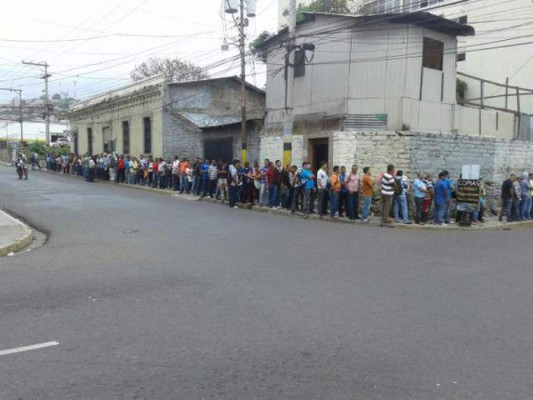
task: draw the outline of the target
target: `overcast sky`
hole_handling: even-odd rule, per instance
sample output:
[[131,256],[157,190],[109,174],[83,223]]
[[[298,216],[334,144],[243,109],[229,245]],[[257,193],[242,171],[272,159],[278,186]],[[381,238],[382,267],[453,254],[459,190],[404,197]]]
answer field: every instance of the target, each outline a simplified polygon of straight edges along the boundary
[[[0,87],[23,88],[23,98],[39,97],[43,91],[42,71],[37,67],[21,65],[22,60],[38,62],[46,61],[50,66],[50,93],[67,92],[72,96],[82,98],[126,84],[130,81],[129,74],[133,67],[151,56],[176,57],[193,62],[208,69],[215,62],[228,59],[239,53],[232,46],[229,52],[222,52],[220,47],[225,37],[230,40],[236,38],[237,32],[229,15],[222,13],[222,0],[97,0],[93,1],[53,0],[8,1],[2,7],[3,20],[0,29]],[[276,31],[277,17],[278,0],[257,0],[257,17],[250,20],[248,35],[251,40],[263,30]],[[251,82],[263,87],[266,71],[260,61],[249,62],[248,72]],[[239,74],[239,61],[235,60],[208,71],[213,77]],[[6,103],[13,96],[8,92],[0,91],[0,103]]]

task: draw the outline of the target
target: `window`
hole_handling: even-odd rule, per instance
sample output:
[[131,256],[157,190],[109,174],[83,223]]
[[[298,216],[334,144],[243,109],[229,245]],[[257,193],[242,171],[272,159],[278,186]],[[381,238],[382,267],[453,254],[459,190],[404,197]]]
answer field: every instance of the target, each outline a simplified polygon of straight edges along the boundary
[[129,154],[130,152],[130,136],[129,121],[123,121],[122,123],[123,143],[123,153],[125,154]]
[[87,131],[88,148],[88,152],[92,157],[93,153],[93,137],[92,128],[88,128]]
[[467,60],[466,59],[466,53],[458,53],[457,56],[457,60],[458,62],[463,61]]
[[305,50],[301,49],[295,51],[294,62],[294,77],[296,78],[305,76],[305,61],[306,63],[305,54]]
[[144,153],[147,154],[151,154],[152,152],[152,131],[151,118],[146,116],[143,120],[144,134]]
[[443,67],[443,63],[444,43],[440,41],[424,37],[423,44],[423,67],[442,71]]

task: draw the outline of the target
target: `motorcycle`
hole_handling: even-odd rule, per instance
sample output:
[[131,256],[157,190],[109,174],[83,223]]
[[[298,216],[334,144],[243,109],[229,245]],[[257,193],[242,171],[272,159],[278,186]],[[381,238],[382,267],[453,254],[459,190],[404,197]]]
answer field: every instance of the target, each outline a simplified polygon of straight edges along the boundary
[[21,181],[24,177],[24,180],[28,180],[28,168],[22,162],[18,162],[17,165],[17,173],[19,177],[19,178]]

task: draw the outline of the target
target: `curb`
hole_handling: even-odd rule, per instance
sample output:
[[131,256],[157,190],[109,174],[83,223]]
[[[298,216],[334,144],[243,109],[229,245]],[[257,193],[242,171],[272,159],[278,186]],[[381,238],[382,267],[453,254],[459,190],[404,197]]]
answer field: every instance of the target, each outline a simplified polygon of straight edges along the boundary
[[13,217],[5,211],[2,211],[7,217],[15,222],[23,228],[24,233],[20,237],[15,240],[13,244],[0,248],[0,257],[4,257],[10,253],[16,253],[22,250],[30,244],[33,240],[33,232],[31,228],[19,220]]
[[[515,222],[511,224],[503,224],[494,226],[480,225],[473,227],[461,227],[454,224],[445,227],[441,227],[430,224],[423,225],[409,224],[394,224],[388,227],[402,230],[423,231],[431,231],[448,232],[452,231],[473,232],[502,231],[508,231],[529,226],[533,226],[533,220]],[[202,199],[197,198],[190,198],[190,195],[182,195],[178,194],[172,190],[157,189],[143,186],[124,184],[115,184],[112,182],[106,182],[98,181],[95,183],[101,183],[127,189],[144,191],[175,198],[184,201],[200,201],[212,203],[227,207],[227,203],[223,203],[217,200],[206,197]],[[314,214],[309,216],[308,220],[325,222],[330,223],[338,223],[350,225],[358,227],[369,227],[380,228],[380,223],[373,222],[365,223],[351,221],[347,219],[330,219],[328,215],[321,219]],[[302,218],[302,213],[292,214],[291,212],[282,210],[256,206],[240,205],[238,209],[295,218]],[[56,174],[53,172],[44,169],[38,172],[42,172],[65,177],[76,178],[78,177],[70,174]]]

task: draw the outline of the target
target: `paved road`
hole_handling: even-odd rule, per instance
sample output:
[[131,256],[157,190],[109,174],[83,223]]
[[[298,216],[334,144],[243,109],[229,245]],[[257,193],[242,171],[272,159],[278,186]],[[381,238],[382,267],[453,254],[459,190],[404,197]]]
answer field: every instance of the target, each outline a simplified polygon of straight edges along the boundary
[[28,182],[18,182],[12,169],[0,168],[0,203],[50,235],[46,246],[16,257],[0,259],[0,350],[58,340],[60,346],[0,356],[0,399],[338,399],[533,399],[533,231],[528,229],[499,232],[424,232],[351,226],[268,215],[168,197],[106,185],[95,184],[43,174],[32,174]]

